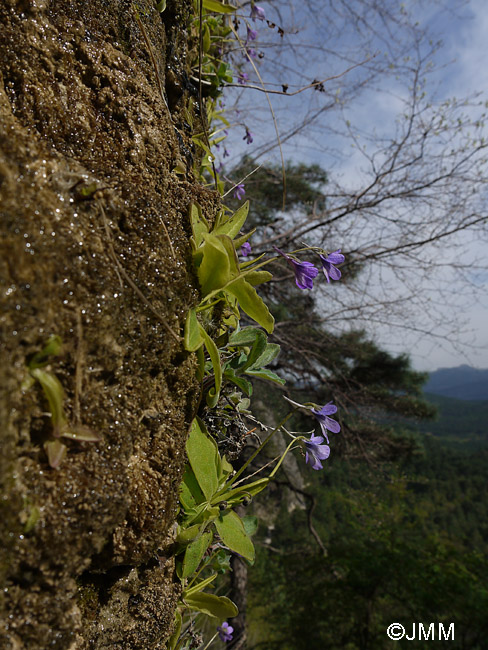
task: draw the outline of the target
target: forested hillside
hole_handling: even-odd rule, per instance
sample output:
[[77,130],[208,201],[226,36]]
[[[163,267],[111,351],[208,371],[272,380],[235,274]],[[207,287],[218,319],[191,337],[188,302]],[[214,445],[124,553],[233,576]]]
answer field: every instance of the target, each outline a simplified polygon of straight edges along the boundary
[[444,444],[458,450],[468,452],[488,446],[488,400],[478,400],[474,401],[458,399],[427,393],[426,400],[437,408],[437,415],[432,421],[415,423],[418,430],[425,434],[432,434]]
[[[364,463],[332,461],[323,475],[308,475],[307,492],[315,494],[313,523],[326,549],[325,557],[311,534],[306,511],[295,511],[290,522],[284,507],[273,531],[260,530],[262,545],[258,555],[257,570],[251,574],[250,599],[250,648],[297,650],[322,647],[330,649],[377,650],[392,647],[385,630],[394,621],[403,624],[407,630],[412,630],[412,622],[455,624],[455,642],[431,643],[432,647],[461,648],[465,650],[484,650],[488,629],[486,614],[488,606],[488,490],[486,480],[488,472],[488,448],[473,455],[461,455],[443,448],[435,439],[425,439],[417,453],[397,466],[372,467]],[[410,641],[408,647],[425,648],[425,641]]]
[[441,368],[433,372],[429,373],[429,377],[424,387],[425,392],[448,397],[460,400],[488,400],[488,370],[478,369],[466,365],[462,365],[454,368]]

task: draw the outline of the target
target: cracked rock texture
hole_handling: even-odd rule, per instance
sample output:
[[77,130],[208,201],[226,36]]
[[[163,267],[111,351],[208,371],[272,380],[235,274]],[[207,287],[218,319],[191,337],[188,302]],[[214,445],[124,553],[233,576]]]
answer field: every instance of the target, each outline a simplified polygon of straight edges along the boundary
[[[0,620],[0,650],[76,649],[147,650],[164,647],[179,594],[170,551],[187,432],[198,397],[193,358],[184,352],[180,339],[187,310],[198,301],[197,284],[191,268],[188,212],[190,201],[198,201],[211,220],[219,206],[217,195],[198,186],[191,172],[195,156],[187,112],[197,113],[194,89],[187,83],[187,27],[191,6],[189,0],[174,1],[160,17],[151,0],[138,0],[139,21],[129,0],[4,0],[0,5],[0,309]],[[51,335],[62,337],[61,354],[50,357],[46,370],[56,376],[64,390],[64,408],[69,424],[99,433],[99,443],[64,439],[69,450],[59,469],[50,468],[43,444],[53,433],[48,404],[39,383],[28,385],[27,361],[42,349]],[[159,80],[140,24],[149,40]],[[175,174],[176,165],[188,172]]]

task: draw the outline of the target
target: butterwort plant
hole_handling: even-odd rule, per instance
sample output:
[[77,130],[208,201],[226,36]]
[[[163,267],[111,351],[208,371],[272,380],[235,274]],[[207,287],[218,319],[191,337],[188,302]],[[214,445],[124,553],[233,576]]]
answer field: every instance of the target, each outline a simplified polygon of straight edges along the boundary
[[[322,407],[312,403],[301,404],[286,397],[284,398],[296,408],[306,412],[312,415],[320,426],[322,435],[318,436],[312,435],[309,439],[299,436],[294,439],[304,441],[306,463],[310,464],[313,470],[318,470],[323,468],[321,461],[329,459],[330,451],[328,433],[339,433],[341,429],[340,424],[329,416],[337,413],[337,408],[331,401]],[[326,440],[328,444],[323,444]]]
[[319,470],[323,468],[321,461],[326,460],[330,454],[330,446],[323,444],[325,439],[321,436],[312,436],[309,440],[305,440],[305,448],[306,450],[305,455],[306,463],[310,464],[314,470]]
[[230,642],[233,638],[233,631],[234,631],[233,627],[229,625],[228,621],[224,621],[221,626],[217,627],[218,634],[222,642]]
[[250,255],[252,251],[252,248],[250,243],[248,242],[244,242],[246,243],[243,243],[240,249],[241,255],[244,257],[246,257]]
[[337,413],[337,407],[330,402],[320,408],[311,407],[311,412],[320,425],[324,437],[329,443],[327,431],[330,431],[334,433],[340,433],[340,424],[329,416]]
[[330,280],[339,280],[342,276],[340,269],[338,269],[336,265],[341,264],[345,261],[345,256],[342,254],[340,249],[336,251],[327,255],[319,254],[319,257],[321,261],[322,269],[328,283],[330,283]]
[[304,290],[313,288],[313,281],[319,273],[318,269],[310,262],[306,261],[301,262],[292,255],[285,253],[275,246],[273,247],[287,262],[293,269],[295,273],[295,280],[297,287]]
[[[333,417],[338,410],[332,402],[322,405],[292,402],[293,408],[263,440],[237,472],[221,450],[219,435],[210,426],[212,414],[216,415],[224,402],[233,405],[227,412],[231,428],[241,413],[250,413],[254,379],[266,380],[281,385],[286,383],[267,366],[279,355],[279,344],[268,342],[267,335],[273,333],[274,317],[258,292],[260,285],[273,277],[263,266],[283,259],[292,268],[296,285],[300,290],[312,290],[321,269],[328,283],[341,278],[339,267],[345,259],[339,248],[331,253],[311,245],[289,252],[275,248],[279,256],[252,255],[249,241],[253,233],[243,231],[249,208],[248,201],[233,213],[225,205],[218,214],[205,214],[199,205],[191,205],[189,215],[193,261],[200,286],[200,303],[190,309],[185,326],[184,341],[186,350],[196,356],[202,399],[198,413],[192,421],[186,447],[188,461],[180,491],[180,508],[175,543],[175,560],[177,575],[181,581],[182,594],[177,608],[174,632],[167,643],[168,650],[184,650],[189,642],[187,631],[193,627],[196,613],[212,618],[215,633],[205,647],[209,647],[213,641],[227,643],[233,639],[232,618],[238,614],[237,607],[228,597],[216,594],[223,589],[220,575],[228,570],[230,554],[236,554],[251,564],[254,559],[253,534],[258,526],[256,518],[249,515],[242,516],[238,505],[243,505],[267,487],[274,478],[288,452],[297,449],[303,454],[307,467],[319,471],[331,453],[329,434],[341,432],[340,423]],[[229,33],[226,20],[211,15],[215,13],[231,13],[236,9],[221,0],[203,0],[204,22],[194,21],[203,36],[203,64],[212,63],[209,79],[212,87],[205,111],[209,120],[209,142],[200,136],[195,142],[206,152],[207,168],[202,164],[197,170],[203,183],[210,172],[211,150],[224,141],[229,124],[218,104],[218,95],[224,82],[228,83],[228,68],[221,60],[225,39]],[[249,475],[249,464],[255,461],[278,430],[291,438],[283,454],[271,466],[267,463]],[[285,425],[298,409],[307,412],[320,427],[320,432],[303,434],[288,431]],[[244,55],[248,60],[259,56],[253,46],[258,35],[254,25],[246,21]],[[251,0],[250,18],[253,22],[266,20],[264,9]],[[221,195],[225,195],[223,171],[219,168],[210,175]],[[229,190],[239,202],[245,195],[244,179]],[[249,75],[237,64],[237,81],[242,84],[249,82]],[[244,142],[251,144],[255,136],[244,123]],[[302,258],[309,252],[320,256],[317,264]],[[253,325],[242,327],[242,314]],[[229,155],[224,146],[223,158]]]
[[301,248],[293,253],[286,253],[275,246],[272,247],[285,259],[295,272],[295,279],[297,286],[301,289],[313,289],[313,281],[317,276],[319,271],[312,262],[305,261],[301,261],[296,257],[296,253],[307,251],[318,253],[322,268],[324,274],[328,283],[332,280],[339,280],[342,274],[337,265],[342,264],[345,260],[345,256],[342,254],[340,249],[332,253],[327,253],[321,249],[313,246]]

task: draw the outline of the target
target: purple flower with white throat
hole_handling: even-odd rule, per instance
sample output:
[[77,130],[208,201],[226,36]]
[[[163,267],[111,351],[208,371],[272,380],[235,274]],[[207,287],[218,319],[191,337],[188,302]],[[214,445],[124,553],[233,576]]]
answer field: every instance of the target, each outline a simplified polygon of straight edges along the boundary
[[235,186],[233,193],[234,198],[238,200],[242,200],[242,199],[245,195],[245,187],[243,183],[240,183]]
[[240,251],[242,256],[245,257],[246,257],[251,254],[251,246],[249,242],[246,242],[242,244]]
[[257,5],[253,5],[251,8],[251,14],[250,16],[253,21],[257,20],[255,19],[261,20],[265,20],[266,16],[265,17],[265,12],[263,8]]
[[315,471],[323,468],[321,461],[327,459],[330,454],[330,449],[328,445],[322,444],[325,439],[321,436],[312,436],[309,440],[305,440],[305,446],[306,452],[305,456],[306,462],[310,464]]
[[217,627],[217,629],[220,639],[224,642],[228,642],[232,640],[233,638],[233,632],[234,630],[232,626],[230,626],[226,621],[222,623],[222,625]]
[[301,262],[292,258],[292,257],[283,252],[275,246],[272,246],[280,255],[284,257],[289,264],[294,268],[296,285],[301,289],[313,289],[313,280],[318,274],[318,269],[310,262]]
[[339,280],[341,277],[341,271],[334,265],[343,263],[345,260],[345,256],[341,253],[341,249],[340,249],[326,256],[321,254],[319,256],[321,260],[323,272],[326,278],[328,283],[330,283],[330,279],[335,280]]
[[327,431],[335,433],[340,432],[341,428],[338,422],[328,416],[335,414],[337,411],[337,407],[330,402],[319,409],[312,408],[311,411],[321,426],[323,436],[329,443]]

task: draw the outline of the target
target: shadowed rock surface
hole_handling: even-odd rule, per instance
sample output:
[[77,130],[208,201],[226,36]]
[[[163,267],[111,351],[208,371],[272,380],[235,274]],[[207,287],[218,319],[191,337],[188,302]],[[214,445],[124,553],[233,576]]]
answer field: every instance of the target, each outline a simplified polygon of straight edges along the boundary
[[[192,174],[192,134],[185,117],[195,106],[185,70],[188,45],[186,31],[191,2],[172,2],[161,18],[150,1],[138,1],[140,18],[152,49],[169,109],[162,98],[151,56],[130,2],[111,0],[84,1],[7,0],[0,5],[0,230],[0,317],[1,339],[0,372],[0,488],[0,554],[1,612],[0,649],[161,649],[171,629],[179,589],[169,554],[187,433],[198,396],[192,357],[185,353],[180,340],[186,312],[199,298],[191,266],[188,209],[192,199],[202,204],[210,220],[218,208],[218,196],[199,187]],[[69,452],[59,469],[50,468],[42,443],[53,433],[47,401],[39,384],[23,389],[28,360],[43,347],[51,334],[62,337],[61,355],[51,358],[47,369],[59,379],[65,393],[64,407],[70,426],[84,426],[101,435],[100,443],[65,440]],[[176,164],[186,166],[187,174],[173,173]]]

